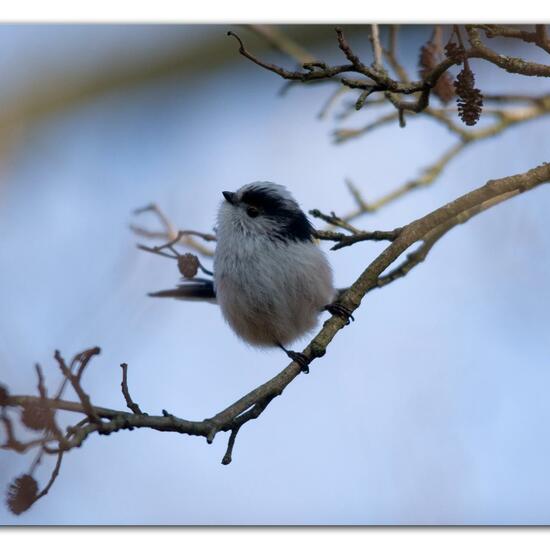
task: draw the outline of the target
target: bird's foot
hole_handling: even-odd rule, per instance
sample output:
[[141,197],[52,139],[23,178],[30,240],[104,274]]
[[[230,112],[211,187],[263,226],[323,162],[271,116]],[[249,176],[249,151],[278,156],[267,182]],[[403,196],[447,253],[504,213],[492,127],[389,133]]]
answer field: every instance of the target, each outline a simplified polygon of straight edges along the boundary
[[329,312],[333,315],[338,315],[346,320],[346,325],[350,325],[350,320],[355,321],[351,311],[345,306],[338,302],[334,302],[327,305],[324,309]]
[[309,363],[311,362],[306,355],[300,352],[296,352],[291,350],[287,350],[285,347],[280,344],[278,345],[286,354],[291,360],[295,362],[300,366],[301,372],[308,374],[309,372]]
[[309,372],[309,360],[306,355],[300,352],[286,351],[287,355],[291,360],[295,362],[300,366],[301,372],[308,374]]

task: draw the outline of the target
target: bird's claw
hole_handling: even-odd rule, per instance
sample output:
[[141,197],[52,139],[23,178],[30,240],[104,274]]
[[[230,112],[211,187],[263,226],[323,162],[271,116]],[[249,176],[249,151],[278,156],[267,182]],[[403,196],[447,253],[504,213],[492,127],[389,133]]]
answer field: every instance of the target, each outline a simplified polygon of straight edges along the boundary
[[309,374],[309,365],[310,361],[305,354],[300,352],[290,351],[286,351],[288,357],[299,365],[302,373]]
[[350,320],[355,321],[354,317],[352,314],[351,310],[342,304],[338,302],[334,302],[334,303],[327,305],[324,309],[333,315],[338,315],[346,320],[346,325],[350,325]]

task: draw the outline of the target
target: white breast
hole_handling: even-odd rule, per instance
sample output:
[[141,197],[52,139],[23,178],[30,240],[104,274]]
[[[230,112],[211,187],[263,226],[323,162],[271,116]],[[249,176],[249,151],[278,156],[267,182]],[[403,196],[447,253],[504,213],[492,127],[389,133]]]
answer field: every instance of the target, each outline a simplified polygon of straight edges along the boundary
[[319,314],[325,305],[331,303],[335,294],[333,286],[331,268],[322,251],[312,242],[270,240],[267,236],[247,235],[244,239],[224,238],[223,231],[218,233],[214,266],[216,295],[224,317],[238,335],[250,344],[262,346],[286,345],[314,328]]

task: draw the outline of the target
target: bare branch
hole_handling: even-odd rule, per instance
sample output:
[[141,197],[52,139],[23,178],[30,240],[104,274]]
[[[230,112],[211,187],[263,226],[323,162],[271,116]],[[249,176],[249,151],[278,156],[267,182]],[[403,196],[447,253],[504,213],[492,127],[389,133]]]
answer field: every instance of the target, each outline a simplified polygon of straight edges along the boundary
[[380,117],[374,121],[359,129],[340,129],[333,132],[335,143],[341,143],[355,137],[361,136],[373,130],[377,129],[390,123],[398,120],[399,116],[399,112],[391,112]]
[[379,28],[377,24],[371,24],[371,30],[370,39],[373,51],[374,59],[373,68],[379,71],[383,70],[382,53],[382,48],[380,42],[379,32]]
[[127,407],[135,414],[143,414],[138,404],[134,402],[130,395],[128,387],[127,376],[128,365],[125,363],[121,363],[122,372],[122,376],[121,389],[126,402]]
[[222,460],[222,465],[229,465],[232,461],[232,456],[233,448],[235,443],[236,437],[240,428],[240,425],[231,430],[230,435],[228,439],[227,449],[225,454]]
[[[419,113],[428,108],[431,91],[437,86],[439,80],[449,68],[458,63],[466,63],[469,58],[479,58],[491,63],[511,73],[535,76],[550,76],[550,66],[523,60],[523,59],[499,55],[481,42],[476,25],[466,25],[470,43],[470,49],[461,48],[460,56],[446,57],[430,70],[424,71],[422,80],[410,82],[395,57],[396,30],[392,31],[390,49],[386,55],[401,80],[393,80],[381,65],[381,51],[377,27],[373,25],[372,41],[375,52],[375,62],[372,67],[365,65],[351,48],[341,28],[337,27],[336,32],[338,45],[348,61],[348,64],[331,66],[319,61],[303,64],[303,70],[290,71],[276,65],[262,61],[246,49],[240,37],[232,32],[227,33],[239,42],[239,53],[263,68],[275,73],[287,80],[306,83],[316,81],[331,80],[338,76],[341,82],[348,87],[368,92],[360,97],[357,108],[362,108],[367,95],[375,91],[383,91],[387,100],[397,109],[401,125],[404,125],[404,111]],[[546,40],[546,30],[539,27],[535,33],[537,41]],[[362,78],[351,78],[344,73],[354,73]],[[413,99],[403,99],[408,95],[414,95]]]
[[[452,132],[458,136],[460,141],[450,147],[437,159],[423,169],[419,177],[405,182],[390,192],[375,200],[371,201],[364,199],[359,189],[354,185],[354,198],[358,207],[342,217],[344,221],[349,222],[366,213],[371,213],[417,189],[428,187],[436,181],[450,162],[465,149],[472,144],[492,137],[516,125],[550,114],[550,95],[534,96],[489,96],[490,100],[501,102],[525,102],[530,105],[526,107],[507,109],[498,109],[493,114],[497,121],[477,130],[468,131],[457,125],[448,117],[444,110],[427,108],[423,114],[446,126]],[[357,137],[370,128],[366,127],[358,130],[340,130],[339,135],[341,140]]]
[[76,374],[73,374],[66,364],[63,358],[57,349],[54,356],[63,375],[68,379],[81,402],[84,410],[89,420],[100,428],[102,427],[102,422],[95,409],[92,405],[89,397],[82,388],[81,383],[81,377],[92,356],[100,354],[100,349],[96,347],[79,354],[80,358],[79,359],[80,365]]
[[36,500],[37,500],[47,495],[52,486],[55,482],[59,474],[61,466],[64,453],[63,451],[60,451],[57,456],[56,463],[49,480],[47,484],[41,492],[37,495]]
[[[125,401],[133,413],[93,406],[80,387],[80,377],[91,358],[99,352],[97,347],[77,355],[79,366],[76,374],[71,374],[60,354],[56,352],[55,357],[64,375],[68,377],[80,399],[79,403],[41,397],[4,395],[1,419],[7,433],[8,444],[2,446],[20,452],[33,446],[35,442],[13,444],[15,439],[11,423],[4,409],[8,407],[21,407],[44,402],[50,409],[71,411],[83,414],[88,418],[67,430],[68,436],[65,446],[52,448],[45,445],[52,440],[44,437],[40,444],[47,453],[59,454],[82,445],[87,437],[95,432],[106,435],[122,430],[143,428],[205,437],[210,443],[220,431],[231,431],[223,463],[230,463],[237,433],[246,422],[258,418],[274,398],[280,395],[283,391],[301,372],[301,367],[294,361],[273,378],[250,392],[225,409],[208,419],[200,421],[185,420],[167,413],[159,417],[138,413],[127,389],[127,382],[123,379]],[[485,185],[398,229],[383,235],[392,242],[363,272],[354,283],[339,296],[339,303],[352,313],[359,307],[364,296],[371,290],[385,285],[404,276],[424,259],[434,243],[456,225],[463,223],[475,215],[505,200],[550,181],[550,164],[543,164],[524,173],[490,181]],[[348,322],[342,317],[333,313],[302,353],[311,362],[325,355],[326,349],[334,337]],[[382,275],[405,251],[418,242],[423,243],[417,251],[409,255],[405,262],[386,275]],[[367,240],[366,232],[362,235],[341,236],[344,239]]]
[[392,24],[394,25],[390,25],[389,36],[389,47],[383,51],[384,55],[390,66],[394,71],[399,80],[403,82],[410,82],[410,79],[405,69],[399,62],[397,58],[398,37],[399,25]]
[[279,66],[262,61],[246,49],[241,39],[236,33],[230,31],[226,34],[236,39],[239,44],[239,53],[261,67],[275,73],[288,80],[295,80],[304,82],[325,79],[350,70],[354,67],[350,65],[342,65],[329,68],[323,65],[317,65],[305,64],[308,68],[305,72],[299,71],[289,71]]
[[153,239],[161,239],[168,242],[160,247],[154,247],[153,250],[142,247],[150,252],[158,253],[163,249],[178,244],[186,246],[209,258],[213,256],[213,251],[203,245],[192,237],[198,237],[208,242],[215,241],[216,239],[215,235],[191,230],[177,230],[174,225],[155,202],[144,207],[134,210],[134,214],[138,215],[147,212],[153,212],[158,218],[165,229],[161,232],[148,230],[140,226],[130,224],[130,229],[138,235]]
[[301,46],[273,25],[268,25],[252,24],[246,26],[263,38],[273,47],[292,58],[301,65],[314,62],[316,61],[314,57]]
[[362,231],[352,235],[348,235],[327,231],[316,231],[315,236],[322,240],[328,240],[338,242],[330,249],[335,251],[348,246],[364,241],[394,241],[399,235],[403,228],[397,228],[390,231]]
[[342,95],[349,91],[349,87],[342,85],[337,88],[334,91],[327,99],[317,116],[320,119],[324,119],[340,97]]
[[367,204],[362,196],[360,191],[350,179],[346,177],[345,183],[355,202],[358,208],[363,211],[369,211],[369,205]]
[[358,234],[362,232],[351,225],[346,221],[339,217],[333,212],[329,215],[323,213],[318,210],[319,209],[309,210],[309,214],[316,218],[321,219],[331,225],[347,230],[353,234]]
[[546,25],[535,25],[535,32],[531,32],[512,27],[500,25],[471,25],[474,27],[484,30],[487,38],[503,37],[510,38],[519,39],[525,42],[533,43],[548,53],[550,53],[550,40],[547,33]]
[[526,61],[520,58],[501,55],[483,44],[477,30],[474,25],[466,25],[466,28],[472,49],[467,55],[471,57],[481,58],[511,73],[519,74],[529,76],[550,77],[550,66],[538,63]]

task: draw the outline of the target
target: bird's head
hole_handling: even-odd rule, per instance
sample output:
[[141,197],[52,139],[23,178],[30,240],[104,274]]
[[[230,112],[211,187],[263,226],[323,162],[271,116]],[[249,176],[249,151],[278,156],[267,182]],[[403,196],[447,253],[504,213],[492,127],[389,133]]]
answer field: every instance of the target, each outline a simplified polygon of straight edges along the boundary
[[233,192],[223,191],[224,200],[220,208],[218,218],[218,228],[222,231],[240,231],[244,235],[250,235],[265,236],[277,241],[312,241],[313,229],[308,219],[288,190],[283,186],[268,182],[255,182],[246,185]]

